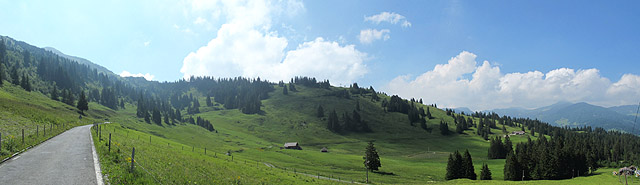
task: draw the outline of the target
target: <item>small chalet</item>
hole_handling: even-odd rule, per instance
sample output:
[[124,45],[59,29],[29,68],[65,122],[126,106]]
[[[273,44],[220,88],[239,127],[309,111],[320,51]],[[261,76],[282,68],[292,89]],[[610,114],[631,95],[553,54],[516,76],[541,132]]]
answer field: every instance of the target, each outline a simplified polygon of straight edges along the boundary
[[325,152],[324,153],[328,152],[328,149],[325,147],[324,146],[321,150],[321,152]]
[[293,149],[302,150],[302,148],[300,147],[298,142],[291,142],[289,143],[285,143],[284,146],[285,149]]
[[525,133],[525,131],[514,131],[509,135],[524,135]]

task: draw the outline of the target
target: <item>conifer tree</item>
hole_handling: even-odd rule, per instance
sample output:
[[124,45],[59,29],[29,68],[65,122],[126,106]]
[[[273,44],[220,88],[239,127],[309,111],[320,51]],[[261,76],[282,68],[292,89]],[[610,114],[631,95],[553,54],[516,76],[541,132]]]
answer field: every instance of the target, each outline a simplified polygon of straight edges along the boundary
[[489,169],[487,164],[485,163],[483,163],[482,169],[481,171],[480,180],[492,180],[491,173],[490,169]]
[[510,180],[514,181],[521,180],[519,173],[520,171],[519,165],[516,156],[512,153],[508,153],[504,168],[504,179],[506,180]]
[[54,84],[53,89],[51,93],[51,99],[54,100],[58,101],[59,99],[58,91],[56,86]]
[[324,117],[324,111],[322,105],[319,105],[318,107],[316,116],[320,118],[323,117]]
[[88,104],[84,91],[81,91],[81,94],[77,103],[77,107],[81,112],[83,115],[85,110],[88,110]]
[[468,150],[469,149],[467,149],[462,157],[462,169],[464,170],[463,173],[463,177],[466,178],[473,180],[476,180],[477,176],[475,172],[475,169],[473,165],[472,158]]
[[157,108],[154,108],[152,115],[152,121],[157,124],[160,125],[161,125],[161,120],[162,122],[160,112]]
[[364,158],[365,159],[364,164],[367,169],[371,171],[378,170],[381,166],[380,159],[372,141],[370,141],[367,146]]
[[456,179],[457,175],[456,173],[455,175],[456,168],[460,168],[459,167],[454,165],[456,164],[455,158],[453,153],[452,152],[449,156],[447,165],[446,169],[446,173],[445,178],[447,180],[451,180]]
[[20,78],[19,80],[17,65],[19,64],[16,64],[12,69],[10,75],[12,79],[12,83],[15,85],[20,85]]
[[283,89],[283,93],[284,95],[288,95],[288,89],[286,85],[284,85]]
[[439,127],[440,131],[441,134],[444,135],[448,135],[450,134],[450,130],[449,129],[448,124],[441,120]]
[[430,112],[429,107],[427,107],[426,116],[428,119],[433,119],[433,118]]
[[212,99],[211,101],[211,96],[209,95],[207,95],[206,102],[206,104],[208,107],[213,106]]
[[146,123],[151,123],[151,121],[149,113],[146,111],[144,112],[143,113],[144,119]]

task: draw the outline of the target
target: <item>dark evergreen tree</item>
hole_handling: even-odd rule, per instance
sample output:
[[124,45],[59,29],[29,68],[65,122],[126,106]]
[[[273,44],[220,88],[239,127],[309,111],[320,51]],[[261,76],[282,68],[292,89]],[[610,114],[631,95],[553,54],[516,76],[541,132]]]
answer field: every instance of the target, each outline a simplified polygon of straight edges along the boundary
[[10,74],[12,81],[13,84],[16,85],[20,85],[20,81],[18,73],[18,68],[16,63],[12,69]]
[[480,180],[492,180],[491,172],[486,163],[483,163],[483,165],[481,171]]
[[504,168],[504,179],[507,180],[517,181],[522,179],[520,173],[521,175],[521,171],[516,157],[513,153],[508,153]]
[[166,114],[165,113],[164,119],[163,117],[165,124],[170,125],[171,124],[169,120],[169,116]]
[[449,135],[450,133],[449,127],[447,123],[441,120],[439,127],[440,131],[441,134],[444,135]]
[[316,116],[320,118],[323,117],[324,117],[324,111],[322,105],[319,105],[317,109],[317,113]]
[[286,85],[284,85],[283,89],[283,93],[284,95],[288,95],[289,93],[288,94],[288,89]]
[[367,169],[371,171],[378,170],[381,165],[380,159],[377,151],[376,150],[372,141],[370,141],[367,146],[364,158],[365,159],[364,164],[366,168]]
[[449,156],[447,165],[446,170],[445,180],[450,180],[457,179],[456,168],[459,168],[459,166],[456,166],[455,156],[452,152]]
[[77,107],[84,115],[84,111],[88,110],[89,109],[88,104],[84,91],[81,91],[81,93],[77,103]]
[[151,121],[149,113],[146,111],[144,112],[143,113],[144,119],[146,123],[151,123]]
[[182,122],[182,116],[180,110],[176,109],[175,114],[175,119],[176,119],[181,122]]
[[54,84],[53,89],[51,93],[51,99],[54,100],[58,101],[59,99],[58,91],[56,86]]
[[337,114],[335,110],[333,110],[329,115],[328,120],[328,124],[327,129],[333,132],[337,132],[340,131],[340,127],[338,118]]
[[213,104],[211,100],[211,96],[207,94],[206,103],[207,106],[209,107],[213,106]]
[[152,115],[152,120],[155,124],[162,125],[161,123],[162,119],[161,121],[161,116],[160,111],[156,108],[154,108]]
[[466,178],[473,180],[476,180],[477,176],[475,172],[475,169],[473,165],[472,158],[468,150],[466,150],[462,157],[462,169],[464,170],[463,173],[463,177]]
[[434,119],[433,118],[430,112],[429,107],[427,107],[426,116],[426,118],[430,119]]
[[298,91],[297,90],[294,84],[292,83],[290,83],[289,86],[289,91],[294,92]]

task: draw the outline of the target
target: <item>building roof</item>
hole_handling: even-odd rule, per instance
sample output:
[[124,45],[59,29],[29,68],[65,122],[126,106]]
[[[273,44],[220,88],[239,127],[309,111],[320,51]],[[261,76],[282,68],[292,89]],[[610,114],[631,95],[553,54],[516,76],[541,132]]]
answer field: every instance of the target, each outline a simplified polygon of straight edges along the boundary
[[286,143],[285,142],[284,147],[294,147],[298,146],[298,142],[288,142],[290,143]]

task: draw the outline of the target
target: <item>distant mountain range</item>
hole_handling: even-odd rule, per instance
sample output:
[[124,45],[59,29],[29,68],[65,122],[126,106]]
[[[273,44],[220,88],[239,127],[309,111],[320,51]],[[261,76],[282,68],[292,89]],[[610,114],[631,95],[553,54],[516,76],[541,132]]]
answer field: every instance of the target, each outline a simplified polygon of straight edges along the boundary
[[[483,112],[494,112],[500,115],[505,115],[509,116],[536,119],[555,125],[559,126],[580,127],[584,126],[601,127],[610,130],[618,130],[628,132],[633,132],[635,115],[638,107],[638,105],[628,105],[612,107],[607,108],[582,102],[578,103],[560,102],[555,104],[535,109],[512,108],[488,110]],[[457,108],[455,112],[463,111],[466,113],[471,110],[467,108]],[[640,129],[640,125],[636,125],[635,130],[636,134]]]

